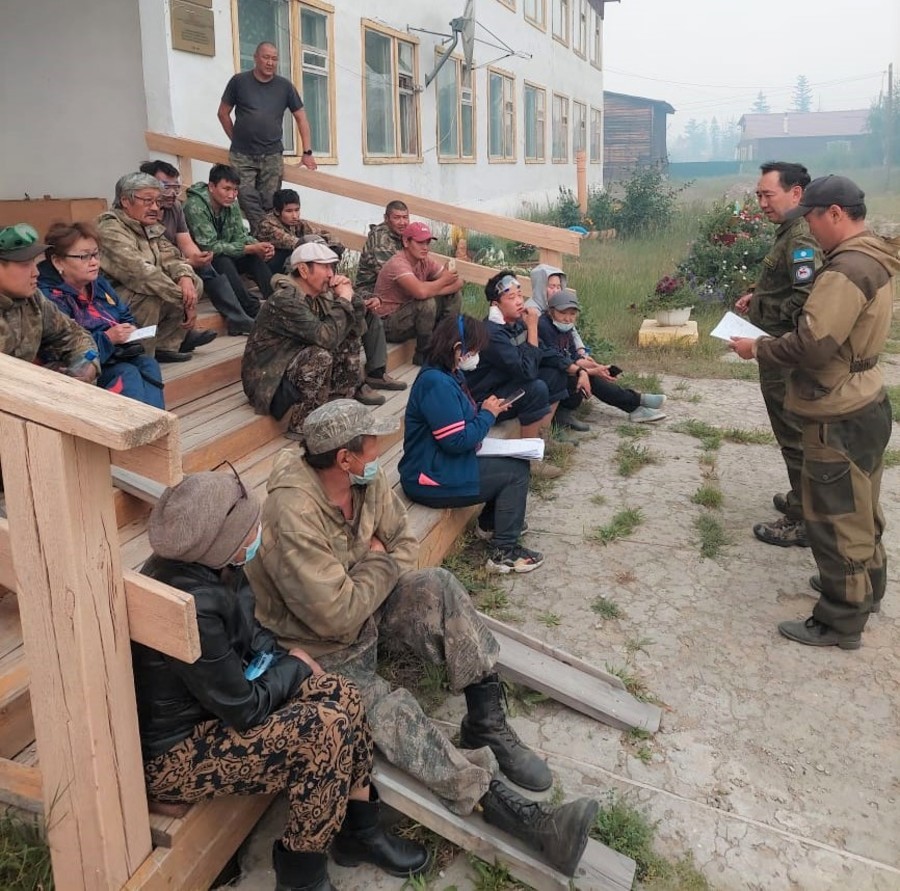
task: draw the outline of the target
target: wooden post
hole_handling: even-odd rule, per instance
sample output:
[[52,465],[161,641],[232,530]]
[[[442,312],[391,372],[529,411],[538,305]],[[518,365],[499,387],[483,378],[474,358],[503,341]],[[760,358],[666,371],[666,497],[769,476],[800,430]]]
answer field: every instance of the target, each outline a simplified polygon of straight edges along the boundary
[[576,153],[577,189],[577,197],[580,211],[583,216],[587,213],[588,192],[587,191],[587,163],[585,151],[581,150]]
[[56,886],[60,891],[121,888],[150,853],[151,841],[137,721],[125,596],[107,447],[2,412],[0,416],[0,441],[12,553],[31,689],[31,699],[43,784],[42,791]]

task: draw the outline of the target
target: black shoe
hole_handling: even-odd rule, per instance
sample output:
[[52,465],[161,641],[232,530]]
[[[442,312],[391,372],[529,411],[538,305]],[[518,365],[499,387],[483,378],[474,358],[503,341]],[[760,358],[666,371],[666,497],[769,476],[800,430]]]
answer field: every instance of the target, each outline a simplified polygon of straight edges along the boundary
[[553,421],[558,427],[572,430],[578,432],[587,432],[591,429],[589,425],[577,418],[574,412],[570,410],[561,408],[557,408]]
[[186,352],[171,350],[163,350],[157,349],[153,355],[159,363],[168,363],[185,362],[191,360],[194,355],[190,352]]
[[181,344],[180,349],[181,352],[191,352],[196,348],[207,344],[213,341],[218,336],[218,332],[208,329],[203,330],[192,330],[188,331]]
[[430,865],[430,855],[425,847],[414,842],[389,834],[380,824],[380,805],[376,789],[372,785],[371,790],[372,800],[365,802],[351,799],[348,803],[347,813],[343,825],[332,843],[331,854],[337,865],[353,868],[361,863],[372,863],[390,875],[400,877],[414,876],[426,871]]
[[489,790],[481,800],[485,822],[505,831],[526,844],[552,866],[566,876],[573,876],[587,843],[590,830],[600,806],[594,799],[582,798],[556,808],[524,798],[501,782],[495,780],[490,783]]
[[777,492],[772,499],[773,507],[779,512],[786,515],[788,508],[788,500],[786,495]]
[[466,749],[489,747],[496,757],[501,770],[511,781],[524,788],[534,791],[544,791],[552,786],[552,774],[545,761],[527,747],[508,723],[503,703],[504,695],[502,685],[497,674],[492,674],[480,682],[463,688],[467,704],[467,715],[461,720],[460,747]]
[[[809,577],[809,584],[812,589],[821,594],[823,590],[821,578],[820,574],[815,574]],[[881,609],[881,600],[873,600],[873,604],[870,613],[879,613]]]
[[252,322],[227,322],[227,332],[228,336],[247,336],[252,330],[253,326]]
[[273,843],[273,866],[276,876],[276,884],[275,891],[335,891],[329,880],[327,870],[327,855],[323,852],[295,852],[287,850],[279,839]]
[[811,616],[805,620],[788,621],[779,623],[778,630],[785,637],[793,641],[806,645],[819,647],[830,646],[836,646],[842,649],[858,649],[861,645],[861,633],[840,633]]

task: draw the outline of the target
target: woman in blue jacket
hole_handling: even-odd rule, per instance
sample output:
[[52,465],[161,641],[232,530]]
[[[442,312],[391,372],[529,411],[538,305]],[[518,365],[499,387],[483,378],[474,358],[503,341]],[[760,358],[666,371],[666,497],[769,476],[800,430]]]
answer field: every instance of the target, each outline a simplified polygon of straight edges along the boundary
[[493,394],[486,397],[480,406],[472,399],[461,372],[476,368],[480,351],[489,343],[485,323],[468,316],[446,317],[435,328],[425,357],[426,361],[411,390],[405,417],[404,453],[399,465],[402,488],[411,500],[434,508],[453,508],[485,503],[476,527],[476,535],[491,542],[491,552],[486,565],[489,570],[502,573],[532,571],[543,563],[543,554],[522,547],[517,541],[525,528],[525,510],[530,477],[529,461],[513,458],[476,456],[483,440],[507,403]]
[[140,342],[128,343],[127,339],[137,326],[131,311],[108,282],[100,274],[98,235],[92,224],[81,222],[53,224],[46,235],[47,258],[39,264],[38,287],[60,310],[88,331],[94,339],[102,369],[97,384],[104,388],[158,408],[164,409],[163,384],[160,368],[156,359],[143,355],[143,347]]

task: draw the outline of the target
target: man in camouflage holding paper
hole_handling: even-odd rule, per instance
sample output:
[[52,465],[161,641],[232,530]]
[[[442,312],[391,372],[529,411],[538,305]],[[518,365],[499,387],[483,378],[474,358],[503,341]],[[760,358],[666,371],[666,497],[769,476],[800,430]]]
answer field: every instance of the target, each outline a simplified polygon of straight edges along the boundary
[[900,242],[881,238],[866,229],[864,193],[847,177],[831,175],[811,181],[797,207],[785,215],[788,220],[805,216],[811,232],[825,252],[825,260],[797,322],[796,330],[778,337],[734,338],[731,346],[743,359],[754,357],[791,370],[786,408],[802,420],[802,499],[807,535],[819,571],[809,582],[821,595],[809,619],[781,622],[778,627],[782,636],[806,645],[857,649],[870,613],[879,611],[886,587],[886,558],[883,543],[884,517],[879,504],[884,452],[891,435],[892,413],[878,360],[891,328],[894,277],[900,272]]
[[[571,876],[582,854],[598,804],[586,798],[555,809],[526,799],[495,777],[498,769],[520,786],[537,791],[549,789],[553,779],[547,764],[523,744],[507,722],[496,665],[499,644],[481,621],[465,589],[451,573],[440,568],[417,569],[418,544],[401,501],[378,463],[379,437],[397,431],[396,417],[380,418],[356,402],[340,398],[312,411],[302,426],[304,453],[287,448],[278,455],[270,477],[262,518],[262,541],[257,555],[245,568],[256,598],[258,619],[274,631],[283,646],[290,640],[310,654],[326,669],[350,677],[361,690],[377,747],[390,762],[419,779],[456,814],[468,814],[479,804],[486,820],[528,844],[559,870]],[[459,750],[436,728],[407,689],[394,689],[376,673],[378,647],[445,668],[451,692],[465,694],[468,714],[462,720]]]
[[[760,208],[767,218],[777,225],[775,242],[765,258],[759,279],[752,290],[737,301],[736,310],[746,314],[752,323],[774,337],[791,332],[809,294],[816,271],[822,264],[821,252],[803,217],[786,219],[785,214],[797,206],[810,179],[807,169],[799,164],[784,162],[769,162],[762,165],[756,193]],[[777,521],[757,524],[753,527],[754,534],[764,542],[780,546],[808,546],[801,500],[801,477],[802,457],[800,421],[784,409],[789,370],[759,359],[760,387],[775,437],[780,447],[787,470],[790,488],[786,494],[777,493],[773,498],[773,504],[784,516]]]

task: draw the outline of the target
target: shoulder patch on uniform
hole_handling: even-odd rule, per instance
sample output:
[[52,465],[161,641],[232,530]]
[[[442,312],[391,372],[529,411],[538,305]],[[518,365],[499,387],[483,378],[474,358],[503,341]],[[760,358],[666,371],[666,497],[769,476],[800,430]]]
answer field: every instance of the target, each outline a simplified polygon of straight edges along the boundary
[[793,255],[793,262],[811,261],[814,257],[814,250],[809,247],[794,248]]

